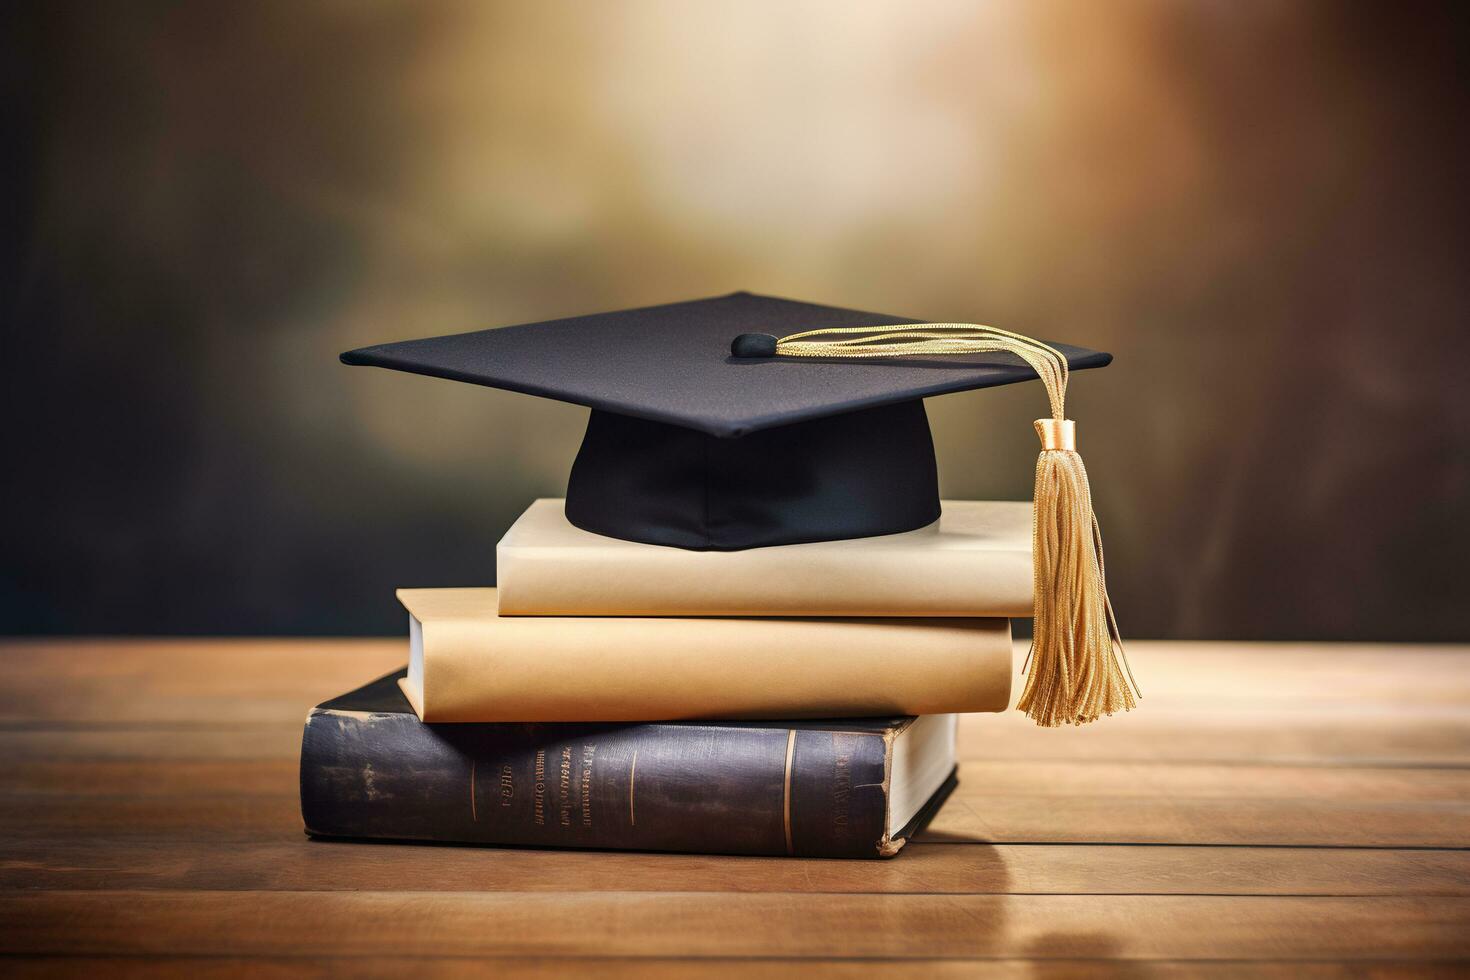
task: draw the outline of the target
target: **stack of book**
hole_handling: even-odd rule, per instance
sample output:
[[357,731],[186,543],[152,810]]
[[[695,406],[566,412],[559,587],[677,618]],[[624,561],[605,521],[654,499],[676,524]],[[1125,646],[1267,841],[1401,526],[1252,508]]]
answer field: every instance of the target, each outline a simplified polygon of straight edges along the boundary
[[605,537],[572,526],[560,500],[538,500],[523,514],[497,547],[499,589],[403,589],[397,595],[409,614],[409,667],[313,709],[307,721],[300,770],[306,831],[315,836],[517,845],[848,857],[889,857],[940,806],[956,782],[955,712],[1005,710],[1013,671],[1009,617],[1030,615],[1032,604],[1032,509],[1030,503],[946,501],[936,524],[897,534],[729,551],[694,551]]
[[[837,856],[890,856],[943,800],[955,775],[955,713],[1004,710],[1013,674],[1009,617],[1038,611],[1042,639],[1022,702],[1042,725],[1082,722],[1132,705],[1120,666],[1088,487],[1063,400],[1070,372],[1107,365],[1111,355],[973,324],[937,323],[738,292],[726,296],[370,346],[343,353],[342,361],[567,401],[590,409],[586,432],[568,478],[566,501],[536,501],[499,544],[497,589],[400,590],[411,637],[408,669],[315,709],[303,743],[302,798],[307,828],[313,835],[555,846]],[[1038,421],[1037,503],[942,502],[925,397],[1040,379],[1052,414]]]

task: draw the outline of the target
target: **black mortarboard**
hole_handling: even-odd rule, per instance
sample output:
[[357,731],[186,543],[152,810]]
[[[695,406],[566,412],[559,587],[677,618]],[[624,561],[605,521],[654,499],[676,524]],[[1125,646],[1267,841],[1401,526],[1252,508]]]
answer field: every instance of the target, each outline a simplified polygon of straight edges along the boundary
[[345,363],[374,365],[554,398],[593,409],[569,482],[565,515],[584,530],[637,541],[695,549],[723,550],[894,533],[926,525],[939,517],[935,459],[922,398],[1039,378],[1048,396],[1050,415],[1033,423],[1043,446],[1037,462],[1033,528],[1034,602],[1033,643],[1027,682],[1018,706],[1042,725],[1081,723],[1134,706],[1134,696],[1105,582],[1102,546],[1085,468],[1076,450],[1074,423],[1064,417],[1069,371],[1108,364],[1111,356],[971,323],[935,323],[738,293],[723,297],[364,348],[341,356]]
[[[1038,373],[1020,357],[1004,352],[862,361],[833,358],[736,357],[732,353],[732,338],[823,329],[914,324],[922,321],[741,293],[721,297],[368,347],[341,355],[347,364],[378,366],[552,398],[592,408],[588,428],[570,475],[566,507],[568,520],[586,530],[624,539],[694,549],[723,550],[894,533],[925,526],[940,516],[936,466],[923,397],[1036,379]],[[1112,358],[1105,353],[1057,344],[1072,369],[1105,366]],[[774,335],[767,350],[758,338],[751,353],[774,354]]]

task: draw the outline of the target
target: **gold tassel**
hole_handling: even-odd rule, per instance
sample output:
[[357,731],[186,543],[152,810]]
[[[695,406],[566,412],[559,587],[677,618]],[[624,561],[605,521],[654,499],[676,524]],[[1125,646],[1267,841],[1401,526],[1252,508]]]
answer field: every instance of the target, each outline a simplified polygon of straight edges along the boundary
[[1047,390],[1052,416],[1033,423],[1043,445],[1036,468],[1033,529],[1034,591],[1033,642],[1026,664],[1027,680],[1017,708],[1045,727],[1086,723],[1137,705],[1137,686],[1129,670],[1106,588],[1103,550],[1085,467],[1076,449],[1075,424],[1065,418],[1064,407],[1069,368],[1066,357],[1053,347],[1019,334],[977,324],[932,323],[880,327],[828,328],[803,332],[774,340],[774,353],[779,356],[834,358],[902,357],[1006,351],[1022,358],[1034,369]]
[[1134,681],[1121,655],[1121,639],[1106,590],[1104,558],[1099,527],[1093,509],[1085,466],[1075,447],[1075,426],[1071,421],[1052,418],[1034,422],[1043,447],[1038,458],[1034,499],[1033,540],[1035,583],[1033,638],[1026,683],[1017,707],[1039,724],[1047,727],[1085,723],[1136,705]]

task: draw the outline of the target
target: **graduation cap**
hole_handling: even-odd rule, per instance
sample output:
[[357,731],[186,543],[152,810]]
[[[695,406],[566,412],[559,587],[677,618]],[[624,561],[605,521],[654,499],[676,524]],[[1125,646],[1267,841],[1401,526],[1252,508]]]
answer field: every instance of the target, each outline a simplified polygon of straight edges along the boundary
[[1105,589],[1101,543],[1071,422],[1063,414],[1069,371],[1107,365],[1112,355],[972,324],[940,324],[743,293],[714,298],[366,347],[341,355],[346,364],[377,366],[551,398],[590,407],[588,427],[567,483],[566,517],[584,530],[634,541],[699,550],[727,550],[898,533],[931,524],[940,514],[935,454],[922,398],[1040,378],[1048,391],[1051,416],[1035,423],[1043,448],[1037,467],[1034,641],[1021,708],[1044,725],[1089,721],[1135,704],[1118,659],[1122,645]]

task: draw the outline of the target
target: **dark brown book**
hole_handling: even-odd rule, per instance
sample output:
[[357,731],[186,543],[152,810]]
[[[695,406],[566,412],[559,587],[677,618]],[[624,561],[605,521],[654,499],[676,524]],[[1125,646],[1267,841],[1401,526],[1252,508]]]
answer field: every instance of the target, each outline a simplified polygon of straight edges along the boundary
[[399,671],[313,709],[306,723],[301,762],[301,800],[306,831],[313,836],[504,845],[835,857],[890,857],[933,815],[955,785],[955,715],[786,722],[423,724],[398,688]]

